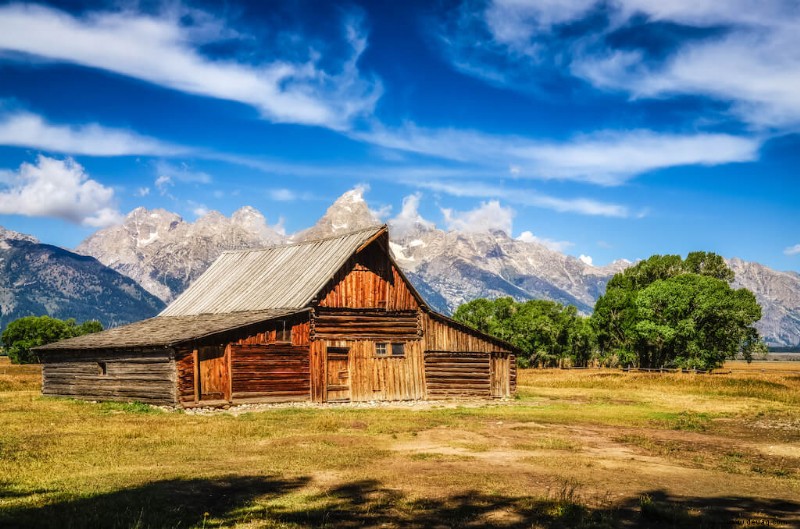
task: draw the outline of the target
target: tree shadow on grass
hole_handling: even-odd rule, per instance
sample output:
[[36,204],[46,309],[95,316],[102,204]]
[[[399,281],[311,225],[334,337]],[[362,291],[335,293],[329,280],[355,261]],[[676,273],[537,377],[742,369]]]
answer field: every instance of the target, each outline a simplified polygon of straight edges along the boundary
[[318,488],[306,488],[311,482],[310,478],[282,479],[255,477],[228,478],[161,481],[134,488],[86,498],[65,500],[38,508],[24,507],[0,512],[0,527],[89,528],[229,527],[243,522],[249,527],[358,527],[443,528],[484,527],[508,529],[538,527],[556,529],[655,528],[731,529],[745,527],[800,527],[800,506],[799,502],[741,497],[676,497],[658,489],[615,501],[583,497],[573,489],[562,487],[547,497],[488,494],[478,491],[424,498],[387,487],[375,480],[349,482],[319,492]]
[[308,479],[277,479],[258,477],[235,477],[211,479],[171,480],[153,482],[142,486],[89,497],[63,500],[40,507],[0,508],[0,528],[62,528],[66,529],[99,528],[134,528],[188,527],[203,526],[208,519],[228,517],[257,498],[277,497],[302,488],[308,483]]

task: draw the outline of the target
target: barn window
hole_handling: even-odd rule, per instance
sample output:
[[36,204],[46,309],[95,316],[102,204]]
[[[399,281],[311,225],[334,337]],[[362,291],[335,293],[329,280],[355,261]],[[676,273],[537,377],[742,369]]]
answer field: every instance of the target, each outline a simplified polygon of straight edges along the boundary
[[278,321],[278,327],[276,331],[276,342],[284,342],[291,343],[292,339],[292,329],[291,325],[287,326],[286,320]]
[[107,375],[107,367],[106,362],[97,362],[98,372],[99,375]]
[[378,357],[404,357],[404,343],[375,343],[375,355]]
[[397,357],[403,357],[404,355],[404,343],[392,343],[392,356]]

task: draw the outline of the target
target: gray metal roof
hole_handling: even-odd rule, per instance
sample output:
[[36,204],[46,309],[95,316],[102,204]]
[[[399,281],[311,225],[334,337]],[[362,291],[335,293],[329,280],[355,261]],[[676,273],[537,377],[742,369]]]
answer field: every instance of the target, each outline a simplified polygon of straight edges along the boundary
[[374,237],[385,230],[386,226],[376,226],[328,238],[253,250],[225,252],[196,281],[162,312],[160,316],[180,316],[204,314],[215,314],[272,309],[299,309],[307,306],[355,252]]
[[270,320],[289,316],[304,311],[290,310],[274,310],[257,311],[221,314],[209,314],[182,316],[160,316],[93,334],[63,340],[36,348],[36,350],[47,351],[82,349],[107,349],[165,347]]

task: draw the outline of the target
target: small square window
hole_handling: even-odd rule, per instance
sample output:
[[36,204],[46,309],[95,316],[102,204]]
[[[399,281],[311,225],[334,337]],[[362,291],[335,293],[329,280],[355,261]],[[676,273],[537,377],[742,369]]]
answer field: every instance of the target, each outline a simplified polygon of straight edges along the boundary
[[392,343],[392,353],[391,351],[392,356],[401,357],[405,356],[404,355],[404,343]]
[[386,356],[388,353],[388,344],[384,343],[376,343],[375,346],[375,352],[376,356]]
[[278,327],[276,331],[276,335],[275,342],[285,342],[290,343],[292,340],[292,329],[291,325],[287,325],[285,321],[278,322]]
[[97,362],[98,372],[99,375],[107,375],[107,367],[106,362]]

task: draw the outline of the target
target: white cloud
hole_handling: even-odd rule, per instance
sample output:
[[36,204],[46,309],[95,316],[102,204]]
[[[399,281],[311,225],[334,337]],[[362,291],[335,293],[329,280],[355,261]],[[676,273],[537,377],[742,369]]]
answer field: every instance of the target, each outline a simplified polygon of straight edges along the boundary
[[149,195],[151,191],[149,187],[140,187],[136,192],[136,196],[141,197],[145,197]]
[[[51,61],[75,63],[139,79],[183,92],[243,103],[257,108],[264,117],[275,122],[296,123],[346,129],[352,119],[360,115],[370,114],[381,92],[379,82],[363,79],[356,65],[367,44],[359,17],[350,17],[345,21],[343,31],[350,55],[339,60],[336,69],[330,72],[321,66],[322,58],[329,64],[334,57],[323,57],[319,50],[307,50],[308,60],[294,62],[281,58],[278,50],[273,50],[272,62],[255,65],[205,57],[200,51],[201,46],[236,36],[224,27],[224,22],[196,10],[190,12],[174,5],[172,10],[152,16],[130,10],[93,12],[78,16],[44,6],[12,4],[0,8],[0,49]],[[3,59],[24,60],[24,55],[7,56]]]
[[[577,0],[528,2],[517,0],[494,0],[480,13],[469,11],[474,4],[466,3],[458,13],[455,25],[443,39],[450,59],[457,68],[468,74],[482,77],[489,83],[506,85],[529,90],[548,75],[575,75],[600,88],[624,91],[638,98],[657,98],[678,95],[698,95],[729,103],[735,116],[754,127],[800,128],[800,92],[794,88],[800,83],[800,12],[795,2],[780,0],[733,0],[722,2],[682,0],[659,2],[648,0]],[[613,35],[617,30],[651,32],[653,23],[682,25],[684,30],[673,43],[656,54],[644,47],[636,48],[630,42],[615,48]],[[605,15],[606,23],[585,24],[567,36],[560,30],[566,25],[575,25],[600,10]],[[694,29],[695,38],[687,38],[685,29]],[[483,37],[475,50],[476,33]],[[697,38],[704,30],[709,32],[702,38]]]
[[580,261],[589,266],[593,266],[593,260],[591,256],[580,254],[579,259]]
[[210,211],[208,207],[202,204],[198,204],[193,207],[192,213],[197,217],[201,217],[205,215]]
[[551,250],[564,253],[569,247],[574,246],[574,243],[567,241],[559,241],[551,239],[538,237],[530,231],[523,231],[516,239],[528,243],[533,243],[542,245]]
[[171,186],[176,182],[202,184],[210,184],[213,180],[209,174],[202,171],[196,171],[191,169],[189,165],[185,163],[175,164],[160,160],[155,165],[156,172],[161,175],[160,178],[168,179]]
[[472,210],[460,212],[447,208],[441,210],[444,217],[444,222],[447,230],[474,233],[498,230],[510,235],[512,231],[512,225],[514,214],[513,209],[501,206],[497,200],[492,200],[487,202],[482,202],[480,206]]
[[622,218],[629,216],[628,208],[617,204],[601,202],[585,198],[577,198],[565,199],[542,194],[530,189],[504,188],[494,185],[471,181],[441,181],[431,180],[415,182],[414,185],[430,190],[442,192],[459,197],[500,198],[521,205],[539,207],[560,212],[597,216],[617,217]]
[[401,210],[398,215],[388,221],[393,235],[397,237],[403,237],[417,230],[421,230],[426,231],[435,228],[435,224],[423,218],[418,210],[421,197],[421,193],[416,193],[403,198]]
[[315,197],[312,193],[303,191],[301,192],[296,191],[285,188],[279,188],[275,189],[271,189],[268,193],[271,199],[280,202],[291,202],[299,200],[311,200]]
[[165,175],[160,175],[155,179],[154,184],[159,191],[161,195],[168,195],[168,188],[174,185],[173,181],[169,176]]
[[784,249],[784,254],[788,256],[799,255],[800,255],[800,244],[796,244],[796,245],[788,247]]
[[296,200],[297,196],[296,193],[288,189],[283,188],[277,189],[270,190],[269,194],[272,199],[276,201],[282,201],[287,202]]
[[407,124],[399,129],[374,128],[371,132],[352,134],[353,137],[382,146],[455,161],[496,168],[498,175],[507,167],[515,178],[572,180],[604,185],[618,185],[642,173],[671,167],[695,165],[714,165],[757,160],[761,140],[719,133],[667,134],[647,130],[601,131],[560,142],[549,142],[514,136],[491,135],[471,130],[449,129],[428,129]]
[[[56,125],[49,123],[42,117],[28,112],[14,112],[0,116],[0,145],[31,148],[62,153],[98,156],[149,155],[162,155],[179,154],[187,149],[164,143],[158,140],[138,135],[132,132],[104,127],[94,123],[82,125]],[[2,8],[0,8],[0,27],[2,24]]]
[[0,192],[0,214],[15,214],[36,217],[54,217],[78,224],[96,227],[104,227],[121,221],[122,217],[114,202],[114,190],[90,179],[82,166],[70,158],[61,160],[39,155],[35,164],[23,163],[16,174],[12,183]]

